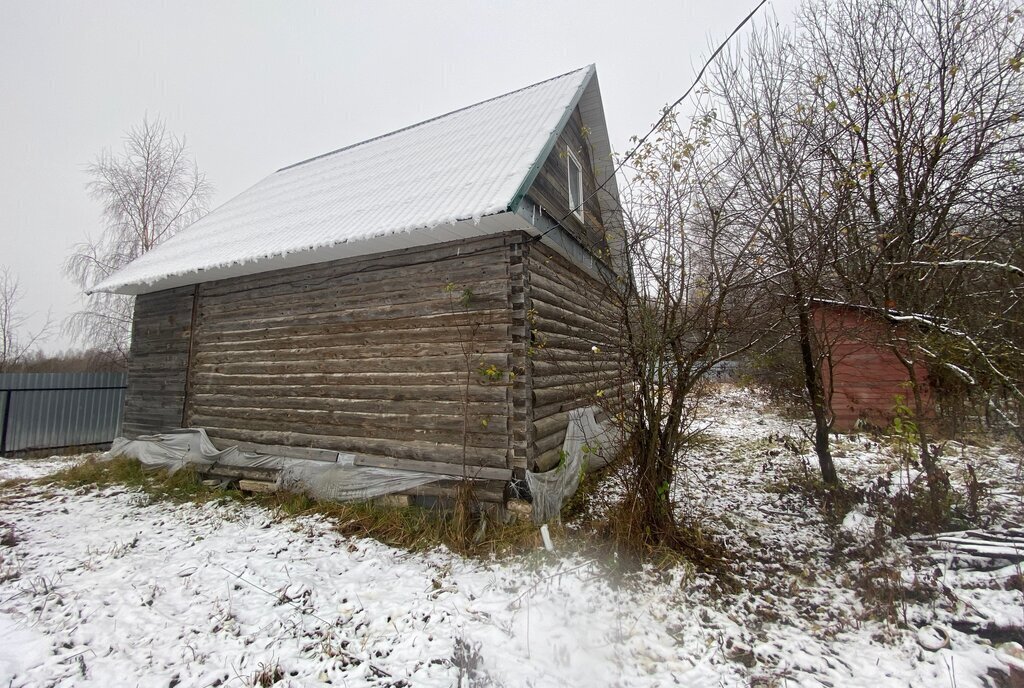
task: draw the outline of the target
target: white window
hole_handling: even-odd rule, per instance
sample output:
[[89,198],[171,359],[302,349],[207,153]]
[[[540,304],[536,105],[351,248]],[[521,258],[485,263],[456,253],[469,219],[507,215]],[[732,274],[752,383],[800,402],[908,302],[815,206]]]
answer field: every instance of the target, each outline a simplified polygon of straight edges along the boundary
[[577,158],[571,151],[567,149],[567,172],[569,203],[569,207],[578,219],[583,220],[584,215],[582,206],[583,200],[583,187],[582,168]]

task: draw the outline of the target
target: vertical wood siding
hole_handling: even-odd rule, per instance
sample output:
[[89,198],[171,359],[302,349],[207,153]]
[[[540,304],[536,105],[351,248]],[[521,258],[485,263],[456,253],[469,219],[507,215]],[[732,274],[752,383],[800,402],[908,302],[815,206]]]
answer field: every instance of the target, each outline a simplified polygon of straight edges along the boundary
[[[852,429],[859,420],[883,428],[893,423],[896,396],[903,397],[905,404],[913,409],[912,392],[907,386],[908,372],[887,343],[893,332],[888,323],[876,315],[861,313],[852,309],[816,306],[813,320],[819,344],[827,346],[832,363],[831,376],[827,367],[823,373],[826,396],[831,398],[835,429],[842,431]],[[926,406],[931,409],[933,398],[927,379],[927,370],[922,366],[914,371],[924,392]]]
[[125,436],[132,437],[166,431],[180,426],[185,398],[185,383],[191,325],[194,287],[189,286],[137,296],[135,303],[132,339],[128,371],[128,382],[122,431]]

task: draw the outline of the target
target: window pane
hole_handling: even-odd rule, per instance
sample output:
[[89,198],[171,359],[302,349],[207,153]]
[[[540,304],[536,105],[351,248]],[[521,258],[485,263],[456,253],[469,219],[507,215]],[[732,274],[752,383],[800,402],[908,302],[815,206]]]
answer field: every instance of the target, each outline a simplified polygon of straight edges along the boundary
[[[579,165],[571,155],[568,158],[568,175],[569,203],[570,209],[576,209],[582,198],[582,171]],[[582,214],[582,209],[578,209],[576,214]]]

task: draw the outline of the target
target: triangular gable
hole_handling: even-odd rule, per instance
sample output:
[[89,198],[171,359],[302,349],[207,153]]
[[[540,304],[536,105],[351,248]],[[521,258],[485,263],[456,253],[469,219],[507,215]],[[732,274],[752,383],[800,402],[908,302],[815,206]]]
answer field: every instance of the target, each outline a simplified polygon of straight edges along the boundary
[[[517,213],[532,224],[545,243],[557,250],[578,266],[596,275],[608,278],[607,269],[621,273],[622,233],[621,211],[615,175],[615,165],[610,146],[596,72],[583,86],[580,96],[564,114],[561,128],[553,134],[546,148],[546,154],[538,159],[517,195],[514,208]],[[572,201],[569,190],[573,170],[582,175],[582,189],[578,191],[582,205]]]

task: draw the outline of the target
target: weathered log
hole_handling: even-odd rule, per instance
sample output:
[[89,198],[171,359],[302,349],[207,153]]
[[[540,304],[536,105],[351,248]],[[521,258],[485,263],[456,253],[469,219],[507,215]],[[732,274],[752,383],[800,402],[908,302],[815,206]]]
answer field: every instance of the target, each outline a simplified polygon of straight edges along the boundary
[[[530,282],[531,298],[546,300],[549,296],[558,299],[554,304],[581,313],[594,315],[596,320],[601,320],[607,322],[614,322],[618,317],[619,311],[611,300],[612,296],[605,287],[596,292],[585,289],[581,289],[579,283],[568,285],[556,280],[545,274],[544,270],[530,272]],[[559,301],[572,305],[562,305]],[[597,284],[592,281],[588,286]]]
[[[407,344],[426,346],[434,344],[445,346],[466,341],[470,332],[466,329],[468,325],[461,327],[440,325],[431,327],[407,328],[367,329],[363,331],[347,331],[347,324],[336,327],[324,327],[304,328],[309,331],[294,331],[274,336],[246,331],[235,332],[234,336],[218,337],[197,335],[203,343],[204,351],[214,355],[223,352],[241,352],[264,351],[271,353],[296,349],[319,349],[333,347],[369,348],[385,345],[399,346]],[[484,347],[496,344],[505,344],[510,338],[510,325],[507,321],[494,324],[475,324],[472,330],[472,341]]]
[[393,457],[362,455],[356,455],[355,460],[355,465],[403,470],[474,479],[503,480],[510,480],[512,476],[512,469],[438,462],[401,459]]
[[493,235],[474,239],[457,240],[429,246],[407,248],[371,255],[346,258],[299,268],[286,268],[254,275],[227,279],[211,283],[210,294],[217,294],[241,290],[254,290],[280,284],[294,285],[296,278],[329,281],[354,273],[369,274],[395,268],[407,275],[409,263],[415,263],[417,268],[427,269],[432,265],[443,264],[449,260],[478,261],[480,256],[489,256],[492,262],[506,250],[506,235]]
[[450,313],[454,310],[465,310],[472,313],[506,305],[508,289],[507,281],[489,283],[474,291],[470,305],[464,308],[457,303],[453,306],[452,299],[438,287],[436,295],[424,293],[422,287],[415,296],[411,294],[401,300],[381,297],[360,299],[335,298],[325,302],[311,302],[268,304],[259,309],[245,308],[241,300],[235,309],[227,308],[215,311],[201,305],[200,311],[205,323],[215,324],[218,329],[227,329],[239,324],[287,322],[318,322],[345,313],[349,318],[340,321],[404,317],[416,313]]
[[[454,502],[463,486],[461,481],[437,481],[408,490],[402,493],[418,497],[433,497]],[[470,481],[471,495],[474,501],[495,504],[503,504],[505,499],[504,483],[496,483],[492,481]]]
[[242,451],[278,456],[320,461],[327,463],[337,463],[338,452],[334,451],[300,447],[290,447],[279,445],[269,445],[247,442],[233,441],[210,437],[211,443],[220,450],[235,447]]
[[[226,332],[253,327],[271,328],[276,327],[291,327],[304,324],[321,325],[325,324],[371,322],[380,323],[384,321],[421,317],[425,314],[433,314],[444,317],[452,315],[450,300],[444,298],[410,304],[387,305],[383,304],[367,307],[292,315],[280,315],[268,314],[255,320],[223,321],[216,319],[203,320],[202,329],[209,333]],[[487,294],[474,297],[474,308],[466,314],[473,317],[470,324],[479,316],[491,310],[499,316],[507,315],[507,302],[504,294],[496,295]]]
[[553,361],[535,360],[533,368],[535,377],[543,377],[584,373],[604,373],[613,375],[621,371],[621,366],[615,361],[583,360],[563,360]]
[[410,442],[433,443],[455,445],[465,442],[469,447],[490,449],[503,452],[507,447],[507,438],[504,434],[473,432],[464,435],[460,430],[430,429],[411,427],[398,427],[382,423],[368,424],[347,423],[344,418],[334,422],[305,422],[296,418],[275,418],[269,415],[254,414],[243,416],[194,412],[189,419],[192,427],[205,427],[232,428],[238,430],[260,431],[268,427],[286,427],[297,433],[316,434],[352,440],[387,440],[399,444]]
[[474,447],[413,440],[399,442],[372,437],[339,436],[327,435],[317,432],[306,432],[298,430],[255,430],[226,427],[204,426],[210,436],[227,440],[246,441],[264,444],[329,449],[341,452],[351,452],[375,455],[386,455],[403,458],[461,464],[464,451],[467,460],[476,465],[495,467],[506,467],[506,452],[496,449]]
[[[446,283],[467,283],[472,286],[473,295],[496,295],[507,291],[507,276],[503,270],[491,268],[491,274],[482,275],[480,269],[453,274],[447,270],[444,275],[428,276],[418,274],[408,275],[373,284],[346,284],[347,280],[340,280],[316,292],[293,291],[270,296],[251,295],[247,291],[216,298],[204,298],[200,311],[204,316],[237,319],[253,316],[260,317],[266,313],[295,314],[339,308],[352,308],[419,303],[429,299],[442,300],[449,298],[445,291]],[[475,303],[471,299],[467,309],[472,310]]]
[[583,321],[592,323],[595,328],[602,329],[617,320],[615,314],[601,308],[602,304],[599,300],[595,299],[588,305],[579,304],[568,297],[573,296],[582,301],[586,299],[586,295],[570,292],[553,293],[538,286],[535,282],[531,282],[531,298],[536,309],[538,304],[544,304],[561,310],[567,313],[575,313]]
[[461,433],[466,426],[471,436],[503,435],[507,433],[508,419],[504,416],[474,413],[445,415],[425,412],[429,409],[425,406],[420,412],[400,414],[311,409],[211,407],[196,404],[195,408],[197,420],[207,414],[219,418],[232,418],[306,423],[336,427],[359,428],[384,432],[399,430],[448,431]]
[[465,351],[473,357],[489,354],[511,353],[512,341],[483,341],[475,339],[469,342],[448,341],[420,343],[388,343],[345,345],[332,344],[321,346],[312,346],[304,340],[292,341],[290,348],[236,349],[217,348],[212,350],[208,344],[195,357],[196,362],[209,365],[226,363],[249,362],[256,360],[288,361],[348,360],[353,361],[416,357],[449,357],[458,356],[463,364]]
[[385,359],[332,359],[284,361],[255,359],[250,362],[235,362],[212,364],[196,362],[196,372],[211,372],[226,375],[284,375],[318,373],[330,374],[341,373],[417,373],[452,372],[465,373],[468,365],[474,374],[481,367],[495,366],[505,371],[511,364],[510,353],[486,353],[470,356],[469,362],[463,355],[390,357]]
[[461,403],[465,394],[473,404],[491,403],[504,405],[507,398],[507,386],[494,384],[473,384],[467,389],[465,385],[447,384],[423,385],[383,385],[379,384],[361,385],[305,384],[277,384],[273,379],[264,384],[209,384],[195,387],[196,398],[205,395],[225,395],[233,397],[260,397],[291,399],[313,398],[318,399],[329,398],[357,402],[361,400],[418,403],[438,401],[453,401]]
[[[198,408],[278,408],[300,410],[315,410],[381,414],[419,414],[427,407],[436,414],[462,416],[467,412],[477,417],[477,422],[482,417],[508,414],[508,405],[507,401],[481,401],[471,398],[467,406],[460,400],[431,400],[428,404],[422,399],[404,401],[387,398],[365,399],[329,395],[316,397],[307,397],[286,395],[272,396],[272,390],[252,388],[256,390],[255,394],[245,395],[196,393],[193,398],[193,404]],[[297,389],[300,394],[305,390]]]
[[320,334],[343,333],[390,332],[404,329],[425,330],[436,328],[466,328],[466,334],[471,331],[467,328],[492,324],[511,324],[510,313],[505,308],[485,311],[465,312],[426,313],[388,320],[385,326],[379,318],[369,318],[361,320],[346,319],[342,317],[305,322],[301,324],[289,323],[272,325],[261,323],[233,327],[233,329],[215,330],[207,322],[201,325],[197,334],[197,342],[213,341],[254,340],[285,337],[302,337]]
[[553,322],[577,328],[577,331],[591,333],[589,339],[593,340],[612,341],[617,336],[618,332],[613,325],[592,320],[587,317],[541,301],[532,300],[532,309],[535,313],[535,326],[543,329],[542,325],[546,322]]
[[538,439],[556,433],[565,431],[569,421],[569,412],[552,415],[541,419],[535,419],[534,424],[534,437]]
[[560,448],[563,446],[565,437],[567,433],[567,428],[554,432],[544,437],[540,437],[535,440],[536,453],[541,454],[552,449]]
[[554,387],[563,387],[571,389],[587,389],[595,384],[603,383],[610,384],[616,383],[621,376],[618,371],[592,371],[588,372],[581,372],[574,375],[558,374],[534,375],[534,389],[546,389]]
[[556,467],[562,459],[562,447],[560,446],[536,454],[534,464],[535,467],[538,472],[545,472]]
[[379,385],[412,387],[421,385],[432,386],[447,384],[452,385],[464,385],[468,379],[471,388],[475,386],[507,387],[507,382],[503,380],[482,384],[478,372],[468,375],[463,372],[429,372],[329,373],[279,374],[270,373],[262,374],[231,375],[205,371],[205,367],[199,367],[195,372],[196,387],[203,385],[217,386],[224,385],[241,385],[245,386],[266,385],[286,385],[295,386],[318,385],[359,386]]

